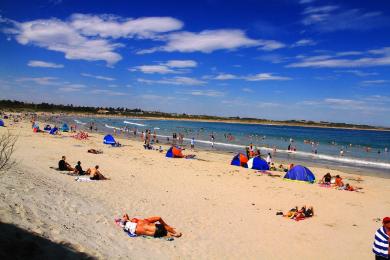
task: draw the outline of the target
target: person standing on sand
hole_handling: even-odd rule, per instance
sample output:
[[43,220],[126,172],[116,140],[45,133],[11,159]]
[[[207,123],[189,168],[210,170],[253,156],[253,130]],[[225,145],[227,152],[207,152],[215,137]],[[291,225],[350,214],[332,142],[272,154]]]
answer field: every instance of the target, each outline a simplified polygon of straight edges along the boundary
[[195,141],[193,136],[190,142],[191,146],[191,149],[194,149],[194,143]]
[[385,217],[383,220],[383,226],[376,231],[372,250],[375,255],[375,259],[378,260],[383,260],[390,259],[389,236],[390,238],[390,217]]

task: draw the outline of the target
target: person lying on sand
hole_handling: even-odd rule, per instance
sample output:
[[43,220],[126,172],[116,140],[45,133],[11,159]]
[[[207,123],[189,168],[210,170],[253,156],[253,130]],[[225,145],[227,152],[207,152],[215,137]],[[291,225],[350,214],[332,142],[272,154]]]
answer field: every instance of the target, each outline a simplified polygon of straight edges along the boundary
[[132,235],[139,235],[152,236],[156,238],[161,237],[180,237],[182,234],[179,232],[175,231],[175,229],[167,224],[161,217],[157,216],[151,217],[144,219],[140,219],[134,218],[130,219],[126,213],[122,219],[122,223],[126,231],[127,231]]
[[85,173],[86,175],[90,175],[90,179],[93,180],[106,180],[109,178],[107,178],[102,174],[100,172],[98,169],[99,169],[99,166],[97,165],[93,168],[89,168]]
[[104,153],[100,150],[93,149],[89,149],[88,152],[88,153],[97,154],[101,154]]
[[69,163],[66,162],[66,157],[64,156],[61,157],[63,158],[59,161],[58,166],[59,170],[64,171],[74,171],[74,168],[71,167]]
[[282,216],[287,217],[291,219],[300,220],[310,217],[312,217],[314,214],[314,210],[312,206],[308,208],[305,206],[303,206],[299,211],[297,206],[294,208],[290,209],[290,211],[286,214]]
[[80,160],[79,162],[78,160],[77,164],[74,169],[74,174],[80,175],[84,175],[85,173],[86,172],[82,169],[81,164]]

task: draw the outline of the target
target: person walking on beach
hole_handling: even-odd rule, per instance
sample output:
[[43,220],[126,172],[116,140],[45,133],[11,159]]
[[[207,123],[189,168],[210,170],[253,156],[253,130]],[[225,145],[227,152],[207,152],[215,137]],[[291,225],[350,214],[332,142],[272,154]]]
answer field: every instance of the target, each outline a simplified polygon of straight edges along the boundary
[[390,259],[389,236],[390,238],[390,217],[385,217],[382,222],[383,226],[376,231],[372,250],[375,255],[375,259],[378,260],[383,260]]
[[193,136],[190,142],[191,146],[191,149],[194,149],[194,141],[195,143],[194,138]]

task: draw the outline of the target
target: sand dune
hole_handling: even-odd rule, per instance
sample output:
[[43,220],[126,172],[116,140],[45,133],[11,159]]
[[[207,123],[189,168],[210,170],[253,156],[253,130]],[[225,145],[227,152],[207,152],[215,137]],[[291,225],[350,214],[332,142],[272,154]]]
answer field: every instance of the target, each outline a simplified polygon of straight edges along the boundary
[[[373,257],[371,250],[374,233],[381,224],[373,220],[390,214],[390,179],[363,176],[364,181],[357,185],[364,188],[364,193],[342,191],[301,183],[284,181],[280,178],[271,178],[254,171],[229,165],[232,156],[204,151],[193,152],[202,160],[170,159],[156,151],[144,150],[140,142],[129,140],[121,140],[125,147],[113,148],[102,145],[102,135],[94,134],[89,140],[81,141],[72,138],[66,133],[61,136],[51,136],[47,134],[33,133],[28,123],[20,123],[7,129],[20,135],[15,156],[19,165],[0,176],[0,220],[41,236],[57,243],[70,245],[76,250],[101,259],[137,258],[146,259],[282,259],[299,257],[303,259],[365,259]],[[170,242],[161,239],[129,238],[114,224],[113,219],[125,212],[132,216],[143,217],[159,215],[183,233],[183,237]],[[62,155],[66,155],[71,165],[80,160],[84,169],[99,164],[102,172],[112,180],[84,183],[75,182],[74,177],[53,170]],[[313,205],[316,217],[298,222],[275,215],[277,211],[286,211],[296,205]],[[313,167],[313,171],[318,178],[329,170]],[[86,153],[89,148],[101,149],[105,153],[97,155]],[[355,177],[353,175],[331,170],[331,174],[340,174],[346,177]],[[0,133],[7,130],[0,127]],[[358,184],[350,180],[351,185]]]

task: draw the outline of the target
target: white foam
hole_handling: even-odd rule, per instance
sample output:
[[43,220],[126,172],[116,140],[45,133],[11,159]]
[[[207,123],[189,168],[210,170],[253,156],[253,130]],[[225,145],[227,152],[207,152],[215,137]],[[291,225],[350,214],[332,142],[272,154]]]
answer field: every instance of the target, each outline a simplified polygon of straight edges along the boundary
[[140,126],[145,127],[143,126],[147,126],[146,125],[138,123],[136,123],[128,121],[123,121],[123,123],[128,124]]
[[73,120],[78,124],[84,125],[88,124],[83,122],[82,122],[76,119]]
[[106,129],[107,128],[119,130],[123,130],[123,128],[116,127],[105,124]]

